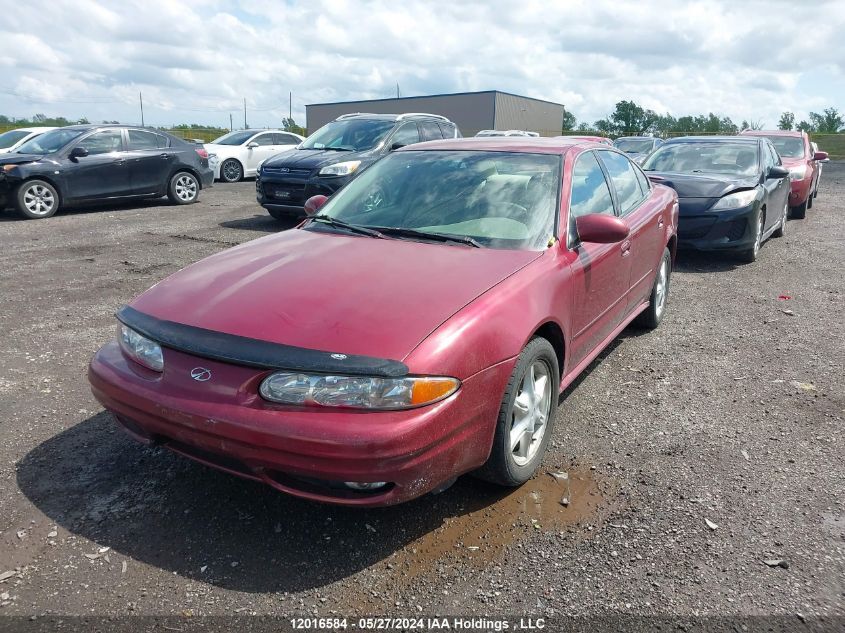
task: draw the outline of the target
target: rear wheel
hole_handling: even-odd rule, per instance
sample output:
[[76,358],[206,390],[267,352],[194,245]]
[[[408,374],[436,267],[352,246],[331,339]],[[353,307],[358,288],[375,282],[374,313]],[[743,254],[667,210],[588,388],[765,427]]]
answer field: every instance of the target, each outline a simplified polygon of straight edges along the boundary
[[806,204],[808,210],[809,209],[813,207],[814,194],[810,194],[808,197]]
[[243,177],[243,167],[239,161],[235,159],[227,159],[222,164],[220,168],[220,176],[223,181],[230,183],[239,182]]
[[29,180],[19,186],[15,200],[15,211],[22,217],[28,219],[41,219],[51,217],[59,208],[59,195],[55,188],[48,182],[41,180]]
[[756,261],[762,244],[762,239],[764,228],[765,217],[763,212],[761,211],[758,216],[757,226],[754,244],[750,249],[738,252],[740,260],[749,263]]
[[636,320],[636,324],[649,329],[655,329],[660,323],[664,313],[669,290],[669,284],[671,273],[671,256],[668,248],[665,248],[657,272],[649,301],[649,307],[640,314]]
[[808,206],[808,201],[806,201],[801,204],[795,207],[791,207],[791,217],[794,219],[805,219],[806,213]]
[[198,198],[200,186],[198,180],[192,173],[181,171],[175,174],[171,179],[168,188],[168,197],[171,202],[175,204],[182,205],[194,203]]
[[536,337],[529,342],[521,353],[505,390],[501,404],[493,443],[488,461],[474,474],[480,478],[505,486],[518,486],[531,478],[541,463],[552,434],[559,387],[559,371],[556,352],[549,341],[544,338]]
[[777,230],[773,234],[774,237],[779,238],[784,236],[785,230],[787,223],[789,215],[789,209],[788,202],[789,201],[785,202],[783,211],[779,226]]

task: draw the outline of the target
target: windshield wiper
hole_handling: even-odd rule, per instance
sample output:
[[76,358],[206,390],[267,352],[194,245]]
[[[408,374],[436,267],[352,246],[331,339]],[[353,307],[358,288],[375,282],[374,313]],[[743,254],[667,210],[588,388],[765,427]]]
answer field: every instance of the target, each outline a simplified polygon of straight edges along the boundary
[[343,229],[360,234],[375,238],[383,239],[386,237],[377,230],[376,230],[359,225],[347,223],[345,222],[326,215],[316,215],[309,218],[312,221],[325,223],[331,226]]
[[455,242],[464,244],[479,248],[484,248],[478,241],[469,236],[465,236],[424,231],[415,229],[400,227],[374,227],[384,234],[397,236],[414,237],[444,242]]
[[312,147],[302,148],[305,149],[316,149],[330,151],[339,151],[350,152],[355,150],[352,148],[341,146],[335,147],[326,147],[318,148]]

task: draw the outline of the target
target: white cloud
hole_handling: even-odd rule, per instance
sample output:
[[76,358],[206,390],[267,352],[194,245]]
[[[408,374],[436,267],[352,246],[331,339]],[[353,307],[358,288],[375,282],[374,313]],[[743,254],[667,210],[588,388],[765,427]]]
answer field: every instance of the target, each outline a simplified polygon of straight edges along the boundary
[[[630,99],[658,111],[678,115],[710,112],[774,124],[782,110],[793,110],[799,119],[830,105],[845,110],[845,41],[845,15],[837,1],[796,4],[794,0],[678,2],[647,0],[629,4],[608,0],[575,0],[566,3],[490,1],[444,2],[335,1],[285,2],[258,0],[237,2],[140,0],[112,3],[89,0],[9,2],[0,27],[0,113],[21,117],[37,113],[136,122],[138,92],[144,92],[146,122],[227,124],[230,111],[241,122],[243,97],[247,99],[251,125],[274,125],[287,115],[288,91],[294,91],[294,118],[304,121],[304,103],[393,96],[398,82],[403,95],[497,89],[565,103],[581,120],[592,121],[609,113],[617,100]],[[800,26],[795,11],[806,15],[813,28]]]

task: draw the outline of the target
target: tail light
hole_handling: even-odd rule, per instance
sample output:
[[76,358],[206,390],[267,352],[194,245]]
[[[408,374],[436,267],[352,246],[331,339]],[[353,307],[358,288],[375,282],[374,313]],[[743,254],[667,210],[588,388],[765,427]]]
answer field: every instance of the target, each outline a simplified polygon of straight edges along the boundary
[[198,148],[195,150],[200,157],[204,159],[208,159],[209,155],[207,151],[203,148]]

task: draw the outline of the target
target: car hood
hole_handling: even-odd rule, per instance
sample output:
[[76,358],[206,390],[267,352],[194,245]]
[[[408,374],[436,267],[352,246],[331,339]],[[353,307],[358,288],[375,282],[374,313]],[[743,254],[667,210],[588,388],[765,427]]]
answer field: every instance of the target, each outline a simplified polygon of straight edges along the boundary
[[674,188],[680,199],[687,198],[719,198],[735,190],[755,188],[759,180],[755,177],[739,177],[727,174],[711,174],[703,175],[680,173],[648,171],[647,175],[651,181]]
[[782,162],[784,167],[788,169],[797,166],[804,165],[808,163],[808,159],[802,157],[796,158],[782,157]]
[[306,230],[291,230],[224,251],[190,266],[150,288],[131,303],[131,307],[156,318],[240,336],[316,350],[402,360],[439,325],[487,290],[543,254],[539,252],[502,250],[364,237]]
[[307,149],[292,149],[276,155],[264,162],[264,167],[274,168],[305,169],[309,170],[340,162],[354,160],[363,160],[372,156],[373,151],[360,152]]
[[13,164],[20,164],[36,162],[41,160],[45,157],[35,154],[18,154],[13,152],[9,153],[0,154],[0,165]]

